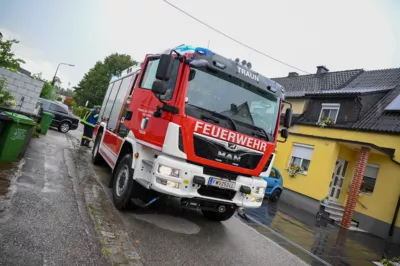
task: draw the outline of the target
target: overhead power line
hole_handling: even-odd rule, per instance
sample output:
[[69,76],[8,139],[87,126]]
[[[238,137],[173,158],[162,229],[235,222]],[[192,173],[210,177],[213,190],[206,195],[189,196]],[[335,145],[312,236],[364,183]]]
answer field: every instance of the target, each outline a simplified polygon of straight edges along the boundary
[[282,64],[307,74],[311,74],[310,73],[306,71],[289,64],[282,61],[269,55],[265,54],[265,53],[242,42],[228,35],[213,27],[197,18],[185,11],[171,3],[166,0],[164,0],[164,2],[181,12],[188,16],[207,27],[218,33],[235,42],[255,52],[271,59]]

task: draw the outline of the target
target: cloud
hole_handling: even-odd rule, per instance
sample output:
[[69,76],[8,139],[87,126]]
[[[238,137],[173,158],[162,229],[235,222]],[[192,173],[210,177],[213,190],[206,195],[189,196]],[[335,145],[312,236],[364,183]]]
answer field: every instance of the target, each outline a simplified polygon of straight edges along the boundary
[[[57,64],[51,61],[46,55],[44,51],[38,48],[34,47],[20,35],[17,33],[4,28],[0,28],[0,32],[2,32],[3,36],[3,40],[10,39],[15,39],[19,40],[19,43],[13,46],[13,50],[16,56],[24,60],[26,64],[21,64],[21,67],[29,71],[33,74],[42,72],[44,79],[52,80],[56,70]],[[60,67],[60,69],[56,75],[61,79],[62,83],[62,87],[68,87],[68,82],[71,82],[71,85],[77,84],[78,80],[70,75]]]

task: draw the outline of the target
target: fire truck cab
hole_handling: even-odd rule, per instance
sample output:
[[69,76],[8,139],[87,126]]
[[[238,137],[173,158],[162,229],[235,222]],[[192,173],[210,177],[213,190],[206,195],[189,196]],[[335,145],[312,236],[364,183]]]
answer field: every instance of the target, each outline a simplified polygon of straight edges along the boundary
[[113,170],[110,186],[113,190],[113,200],[116,208],[123,209],[130,206],[145,207],[165,195],[179,198],[183,207],[200,209],[204,216],[212,220],[222,221],[230,218],[238,207],[256,208],[261,205],[266,187],[266,183],[260,176],[260,172],[269,173],[273,163],[276,143],[279,137],[287,138],[292,114],[289,107],[285,115],[284,128],[279,130],[281,112],[284,99],[284,89],[280,85],[252,70],[250,65],[245,62],[233,61],[204,48],[188,46],[181,46],[161,53],[147,55],[140,68],[133,67],[112,78],[106,93],[94,133],[94,145],[92,153],[92,161],[96,164],[104,159]]

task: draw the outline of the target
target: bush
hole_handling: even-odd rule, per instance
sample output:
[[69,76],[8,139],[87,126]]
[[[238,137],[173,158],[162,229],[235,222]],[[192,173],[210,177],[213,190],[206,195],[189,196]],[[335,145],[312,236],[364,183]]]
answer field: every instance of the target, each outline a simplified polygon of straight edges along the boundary
[[84,107],[76,107],[74,108],[73,109],[73,114],[81,118],[82,119],[87,112],[91,110],[90,108]]
[[15,100],[11,93],[10,92],[5,90],[6,84],[6,80],[4,79],[0,79],[0,106],[7,107],[14,107],[16,104]]

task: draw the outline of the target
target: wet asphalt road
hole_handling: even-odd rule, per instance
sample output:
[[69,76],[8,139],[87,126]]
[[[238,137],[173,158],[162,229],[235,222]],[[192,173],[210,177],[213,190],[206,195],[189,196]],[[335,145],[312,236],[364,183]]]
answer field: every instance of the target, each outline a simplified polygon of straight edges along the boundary
[[[82,134],[80,130],[70,132],[66,135],[50,130],[47,135],[31,141],[30,146],[11,184],[12,193],[8,195],[10,199],[0,212],[0,265],[111,265],[110,261],[105,258],[100,239],[96,235],[96,231],[89,217],[84,188],[89,180],[95,179],[103,190],[107,200],[111,203],[111,191],[107,186],[111,172],[107,166],[93,166],[90,162],[90,150],[77,145]],[[140,209],[135,211],[117,212],[110,203],[104,207],[106,212],[110,213],[124,232],[127,232],[144,265],[306,265],[303,261],[263,235],[234,217],[228,221],[220,223],[210,222],[197,212],[184,210],[174,204],[172,200],[158,202],[147,209]]]
[[[146,209],[141,209],[133,211],[119,212],[120,218],[142,260],[145,265],[306,265],[303,261],[245,224],[235,217],[225,222],[219,223],[206,220],[201,214],[194,211],[182,210],[176,202],[172,200],[160,201]],[[92,166],[98,179],[111,202],[111,190],[107,188],[111,172],[107,166],[100,167]],[[75,137],[80,137],[78,131],[70,133]],[[89,164],[90,157],[88,153],[87,161],[81,164]]]
[[74,189],[73,181],[69,172],[74,166],[69,159],[74,152],[74,148],[64,135],[55,131],[49,131],[47,136],[32,140],[23,160],[19,164],[20,170],[15,169],[11,182],[11,189],[5,198],[10,200],[3,202],[0,212],[0,265],[109,265],[107,261],[103,258],[99,241],[95,236],[93,226],[82,203],[83,199],[81,193]]

